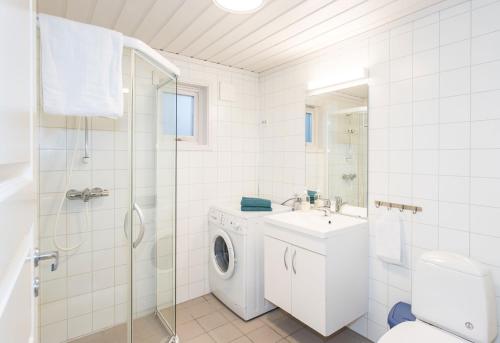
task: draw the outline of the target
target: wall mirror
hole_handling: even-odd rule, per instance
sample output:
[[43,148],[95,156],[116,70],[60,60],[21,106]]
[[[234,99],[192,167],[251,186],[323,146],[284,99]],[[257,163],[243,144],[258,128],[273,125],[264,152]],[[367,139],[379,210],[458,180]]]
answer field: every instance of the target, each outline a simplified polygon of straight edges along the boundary
[[330,198],[334,204],[336,198],[341,197],[343,204],[341,212],[366,217],[367,197],[368,105],[368,84],[360,85],[321,92],[312,92],[306,96],[305,120],[306,170],[306,185],[308,190],[316,191],[324,198]]

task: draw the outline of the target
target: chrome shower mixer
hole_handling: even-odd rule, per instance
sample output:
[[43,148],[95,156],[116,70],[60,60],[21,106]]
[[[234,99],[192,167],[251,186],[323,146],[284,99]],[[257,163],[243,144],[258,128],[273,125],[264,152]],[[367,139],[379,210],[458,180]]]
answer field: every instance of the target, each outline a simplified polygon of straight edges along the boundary
[[109,190],[98,187],[95,187],[90,189],[88,188],[83,189],[85,190],[79,191],[74,189],[68,190],[66,194],[66,198],[69,200],[76,200],[80,199],[84,201],[84,202],[88,202],[90,199],[95,198],[109,196]]

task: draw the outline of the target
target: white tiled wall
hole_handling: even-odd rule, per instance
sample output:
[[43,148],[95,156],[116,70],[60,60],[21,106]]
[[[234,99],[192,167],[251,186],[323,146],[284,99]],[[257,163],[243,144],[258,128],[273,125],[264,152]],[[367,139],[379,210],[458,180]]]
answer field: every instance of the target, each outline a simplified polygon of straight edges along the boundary
[[[247,72],[166,53],[167,58],[181,69],[180,82],[209,85],[210,109],[210,143],[208,148],[189,150],[178,149],[178,183],[177,254],[177,301],[181,302],[205,294],[209,292],[208,277],[208,232],[207,219],[209,206],[215,203],[228,202],[238,205],[242,195],[256,195],[258,190],[257,181],[257,171],[259,147],[258,100],[258,74]],[[220,101],[218,88],[221,81],[235,88],[235,101]]]
[[263,129],[261,179],[262,194],[281,201],[303,187],[304,170],[303,157],[303,100],[308,82],[323,74],[354,66],[364,66],[370,69],[369,156],[369,182],[370,224],[376,219],[378,211],[372,204],[375,199],[414,204],[423,207],[423,213],[405,215],[405,249],[404,266],[388,265],[377,259],[373,252],[373,230],[371,234],[369,314],[352,325],[357,331],[376,341],[387,329],[387,312],[396,301],[411,301],[412,274],[415,263],[421,253],[433,249],[451,250],[470,256],[488,265],[492,271],[497,293],[500,296],[500,184],[500,110],[498,103],[500,97],[500,24],[500,1],[476,0],[471,1],[447,1],[441,4],[440,11],[429,11],[408,17],[393,25],[350,40],[296,63],[261,75],[262,119],[269,122]]
[[[89,164],[83,164],[80,157],[84,153],[79,149],[70,186],[76,189],[80,189],[93,186],[109,189],[110,197],[93,200],[89,203],[89,225],[85,226],[85,210],[82,202],[76,201],[65,205],[59,220],[58,241],[64,246],[83,242],[82,246],[70,253],[60,252],[61,256],[59,268],[56,272],[50,272],[48,262],[41,262],[41,342],[60,342],[64,339],[77,337],[125,321],[126,315],[125,306],[127,290],[127,282],[126,251],[124,259],[123,218],[127,204],[126,192],[127,186],[127,147],[126,132],[115,130],[115,123],[109,120],[91,119],[91,159]],[[40,124],[40,250],[55,250],[52,240],[52,231],[54,226],[58,205],[64,190],[66,170],[70,162],[76,134],[74,120],[43,115]],[[83,147],[82,136],[80,142]]]

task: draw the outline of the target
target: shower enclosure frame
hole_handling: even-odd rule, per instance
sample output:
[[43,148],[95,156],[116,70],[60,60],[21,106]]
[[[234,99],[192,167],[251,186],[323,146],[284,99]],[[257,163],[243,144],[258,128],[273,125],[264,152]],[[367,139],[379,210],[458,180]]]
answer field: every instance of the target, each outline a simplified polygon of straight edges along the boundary
[[[131,94],[129,106],[128,128],[129,176],[128,213],[133,213],[135,204],[134,189],[134,177],[135,155],[134,151],[136,119],[136,57],[139,57],[152,66],[160,70],[167,78],[167,80],[161,80],[160,84],[156,86],[156,109],[157,117],[159,114],[159,89],[169,82],[175,82],[175,94],[177,94],[177,79],[179,75],[179,70],[155,51],[140,41],[129,37],[124,37],[128,40],[130,47],[130,90]],[[176,330],[176,309],[176,244],[177,216],[174,212],[173,232],[174,233],[173,246],[173,257],[172,255],[174,269],[173,278],[173,289],[174,323],[169,323],[160,311],[158,307],[158,289],[156,295],[155,315],[162,324],[171,335],[168,343],[175,343],[179,342]],[[128,295],[130,302],[127,321],[127,343],[133,343],[134,317],[133,291],[134,279],[134,245],[131,231],[129,249],[129,259],[130,266]],[[175,152],[174,157],[174,181],[177,185],[177,126],[175,127],[174,148]],[[177,193],[177,187],[174,187],[174,211],[176,213]],[[133,216],[129,216],[130,220],[129,224],[132,229],[134,227]],[[157,138],[156,143],[156,149],[159,149],[159,143]],[[177,102],[175,106],[176,111],[175,115],[177,118]],[[155,254],[158,258],[157,250],[156,244]],[[128,41],[124,40],[124,44]]]
[[[123,38],[123,50],[130,52],[130,83],[129,81],[130,102],[127,108],[129,115],[127,119],[128,123],[128,130],[127,134],[128,138],[128,163],[129,169],[128,186],[130,190],[128,197],[128,211],[132,214],[134,201],[134,164],[135,160],[134,147],[136,120],[136,81],[135,79],[136,57],[138,57],[158,70],[163,75],[170,79],[167,83],[173,81],[175,85],[175,94],[177,94],[177,80],[180,73],[179,69],[173,64],[167,60],[159,53],[138,39],[125,36]],[[157,318],[169,333],[170,337],[168,343],[175,343],[179,341],[176,332],[176,327],[175,323],[176,319],[176,250],[177,222],[176,208],[177,192],[177,170],[176,166],[177,162],[177,127],[175,127],[175,132],[173,150],[173,177],[174,183],[173,192],[173,226],[172,230],[173,238],[173,248],[172,252],[173,274],[173,299],[174,315],[173,323],[169,323],[160,312],[158,306],[158,301],[155,302],[155,307],[154,311]],[[134,252],[133,239],[130,239],[127,248],[129,252],[128,297],[129,302],[126,325],[127,327],[127,343],[133,343],[134,309],[133,293],[134,281]],[[88,137],[88,118],[85,118],[85,141],[84,158],[89,158]],[[37,66],[38,80],[38,91],[42,93],[41,74],[41,70],[39,62]],[[37,122],[42,111],[41,99],[38,103],[38,111]],[[40,44],[37,42],[37,60],[40,61]],[[133,228],[133,216],[130,216],[130,228]],[[156,119],[161,115],[157,106]],[[41,38],[37,29],[37,41]],[[132,237],[133,230],[131,229],[129,237]],[[156,297],[158,297],[158,291],[156,288]],[[39,159],[38,152],[36,153],[37,159]],[[157,255],[157,246],[154,251]],[[41,95],[37,98],[42,99]],[[174,107],[177,108],[177,102]],[[156,269],[156,277],[158,274]]]

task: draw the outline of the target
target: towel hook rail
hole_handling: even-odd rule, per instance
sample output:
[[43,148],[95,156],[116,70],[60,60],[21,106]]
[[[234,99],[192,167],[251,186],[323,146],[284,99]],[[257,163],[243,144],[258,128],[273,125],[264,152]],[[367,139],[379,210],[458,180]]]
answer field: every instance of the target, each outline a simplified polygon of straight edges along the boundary
[[401,211],[399,212],[403,212],[406,210],[410,211],[414,214],[417,214],[418,212],[422,212],[422,207],[411,205],[402,204],[389,202],[379,201],[381,200],[375,200],[375,207],[378,208],[381,206],[387,207],[387,210],[391,210],[393,208],[397,208]]

